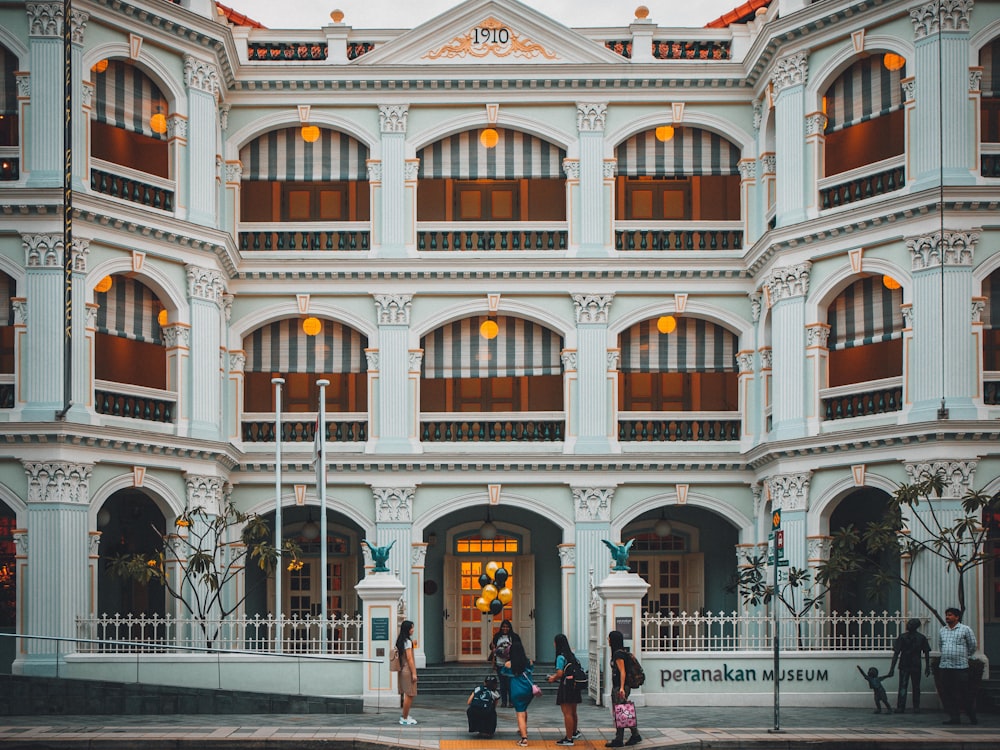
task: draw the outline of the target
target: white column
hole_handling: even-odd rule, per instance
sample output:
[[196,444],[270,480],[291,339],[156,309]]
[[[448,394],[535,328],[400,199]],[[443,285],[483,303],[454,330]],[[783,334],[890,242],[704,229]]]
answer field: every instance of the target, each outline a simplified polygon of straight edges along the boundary
[[806,372],[805,395],[805,417],[807,421],[807,433],[818,434],[825,415],[819,395],[820,390],[828,387],[829,357],[828,343],[830,328],[829,324],[817,322],[808,325],[806,329]]
[[376,249],[379,257],[406,257],[408,250],[406,246],[407,222],[413,223],[414,218],[406,216],[406,171],[405,144],[408,110],[408,104],[379,105],[382,153],[380,190],[376,193],[381,196],[380,206],[373,207],[380,222],[381,245]]
[[608,552],[601,539],[610,539],[611,506],[616,487],[584,487],[571,487],[575,515],[575,562],[577,573],[575,577],[575,599],[581,605],[570,614],[571,628],[565,631],[578,656],[583,657],[587,652],[589,621],[587,610],[590,600],[590,580],[603,580],[610,569]]
[[740,177],[741,206],[744,236],[743,245],[750,248],[762,232],[760,228],[763,224],[762,210],[759,206],[757,182],[757,161],[753,159],[743,159],[738,162]]
[[[23,462],[28,486],[27,507],[27,565],[24,585],[31,596],[23,599],[24,632],[31,635],[48,635],[66,638],[76,638],[75,616],[87,614],[89,585],[87,574],[90,546],[87,518],[92,465],[55,462],[45,463]],[[26,653],[19,656],[23,674],[53,676],[66,653],[78,650],[72,643],[32,640],[26,643]]]
[[403,294],[385,295],[380,294],[374,296],[379,327],[378,376],[377,382],[378,398],[376,419],[378,423],[378,437],[374,443],[374,453],[412,453],[421,451],[413,427],[415,423],[416,394],[411,392],[409,337],[409,321],[412,296]]
[[[598,594],[604,602],[605,620],[603,631],[605,634],[618,629],[625,635],[624,644],[641,663],[642,657],[641,641],[642,631],[642,599],[649,587],[648,583],[637,574],[625,571],[612,571],[596,587]],[[630,699],[639,706],[645,705],[642,688],[631,690]],[[603,700],[606,706],[611,704],[610,693],[610,678],[604,686]],[[609,553],[605,547],[605,558]],[[619,540],[609,540],[616,544]]]
[[979,359],[972,325],[973,265],[974,251],[980,235],[978,231],[959,231],[945,230],[907,239],[906,243],[911,255],[913,275],[913,328],[911,368],[908,372],[912,406],[906,417],[911,422],[937,419],[943,400],[950,419],[963,418],[975,419],[977,415],[972,399],[978,391],[974,367],[969,367]]
[[184,70],[185,82],[188,88],[187,167],[186,189],[178,179],[178,189],[187,192],[178,197],[177,204],[186,206],[188,219],[192,222],[207,226],[216,226],[215,210],[217,190],[215,169],[219,126],[218,121],[218,101],[222,88],[219,72],[214,64],[184,55]]
[[[771,512],[781,510],[780,529],[784,537],[783,556],[789,566],[779,568],[779,576],[793,567],[803,569],[807,568],[807,542],[806,537],[809,500],[810,473],[773,475],[765,479],[765,486],[771,502]],[[782,650],[797,650],[800,640],[790,623],[787,629],[782,629],[780,645]],[[784,596],[792,602],[793,610],[801,610],[807,590],[786,588]],[[777,607],[778,617],[788,617],[794,613],[776,600],[772,600],[771,607]],[[769,577],[766,584],[773,585],[773,577]],[[779,588],[787,584],[779,579]]]
[[[363,657],[381,660],[377,663],[363,664],[363,700],[365,704],[393,710],[400,704],[394,675],[389,671],[389,650],[393,648],[398,632],[397,612],[399,602],[406,586],[390,572],[369,573],[356,586],[356,591],[363,604],[364,634]],[[417,643],[423,640],[422,631],[417,630]]]
[[195,437],[218,440],[221,434],[221,391],[223,379],[221,360],[221,320],[222,296],[225,290],[223,277],[218,271],[186,265],[191,316],[190,365],[190,383],[181,385],[178,390],[186,390],[190,396],[190,434]]
[[26,421],[50,421],[63,402],[64,333],[64,296],[63,235],[39,234],[35,235],[22,235],[26,272],[25,296],[27,300],[26,331],[20,371],[25,404],[22,418]]
[[946,184],[975,184],[979,166],[975,161],[976,149],[974,134],[978,131],[969,102],[969,23],[973,5],[972,0],[949,2],[935,0],[909,10],[914,32],[914,61],[907,71],[914,79],[915,99],[920,115],[909,121],[914,130],[913,149],[908,152],[913,174],[907,176],[918,189],[937,185],[942,175]]
[[578,214],[570,213],[571,235],[577,238],[577,255],[584,257],[605,257],[611,254],[610,224],[611,190],[606,187],[604,175],[604,133],[607,110],[607,103],[577,103],[577,123],[579,138],[579,151],[578,185],[579,199],[570,203],[572,209],[579,207]]
[[[779,227],[801,222],[807,218],[805,208],[806,175],[805,152],[805,86],[808,74],[808,51],[800,51],[777,60],[772,79],[775,100],[777,171],[776,220]],[[811,191],[815,186],[809,185]]]
[[577,418],[577,435],[574,448],[575,453],[607,453],[611,447],[609,436],[609,402],[607,364],[608,357],[607,340],[608,317],[614,295],[574,294],[573,298],[577,325],[577,403],[573,411]]
[[797,438],[805,435],[805,298],[808,292],[811,263],[805,262],[793,266],[773,269],[763,281],[772,307],[771,316],[773,358],[772,393],[781,395],[774,399],[772,406],[772,429],[777,439]]
[[[398,580],[412,583],[412,522],[415,487],[371,486],[375,509],[376,529],[376,541],[372,542],[375,546],[384,547],[392,543],[390,571]],[[401,592],[407,618],[414,622],[418,633],[424,633],[424,622],[418,618],[418,612],[423,613],[418,603],[422,601],[422,591],[408,586]],[[425,639],[420,636],[413,656],[420,658],[421,663],[427,663],[423,645]],[[366,545],[365,548],[366,576],[370,574],[372,562]]]
[[[201,550],[219,555],[227,554],[221,543],[238,541],[216,539],[211,525],[217,518],[225,513],[224,482],[220,477],[186,474],[184,478],[186,494],[186,510],[200,509],[200,513],[194,513],[190,516],[191,526],[183,532],[193,540],[201,539]],[[210,603],[216,593],[198,576],[193,576],[189,582],[192,589],[197,589],[197,599],[194,590],[185,590],[187,601],[192,605],[194,617],[217,618],[221,615],[220,603],[231,605],[236,594],[233,590],[221,592],[220,601],[214,604]],[[199,628],[193,628],[191,634],[194,645],[205,647],[209,646],[206,633]],[[223,557],[214,561],[219,570],[226,568],[228,564]],[[179,602],[173,602],[179,616],[190,616],[183,607],[178,607]],[[178,551],[183,550],[188,556],[195,551],[185,546],[179,546]],[[233,581],[234,586],[245,588],[242,582]],[[201,601],[201,606],[197,605],[194,601]]]
[[73,238],[71,251],[73,268],[72,285],[71,358],[72,365],[70,398],[72,403],[66,415],[67,420],[78,422],[91,422],[91,414],[87,407],[92,397],[92,382],[91,375],[93,338],[88,333],[89,311],[86,300],[87,291],[86,286],[87,262],[90,240]]

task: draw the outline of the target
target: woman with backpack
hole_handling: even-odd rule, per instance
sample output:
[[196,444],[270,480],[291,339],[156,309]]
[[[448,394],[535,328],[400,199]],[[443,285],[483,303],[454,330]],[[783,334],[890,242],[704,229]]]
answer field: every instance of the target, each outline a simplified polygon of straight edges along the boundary
[[517,745],[521,747],[528,747],[527,728],[527,709],[534,695],[534,684],[532,679],[533,665],[526,653],[522,642],[519,636],[512,634],[508,660],[503,664],[502,673],[510,678],[510,700],[515,710],[518,729],[520,736]]
[[[611,669],[610,692],[612,704],[612,717],[616,717],[616,706],[629,702],[631,687],[627,681],[627,664],[632,658],[624,645],[624,636],[620,631],[614,630],[609,633],[608,641],[611,652]],[[621,747],[625,745],[634,745],[641,741],[636,725],[630,726],[630,736],[627,742],[624,741],[624,726],[619,727],[616,720],[616,733],[614,739],[605,743],[605,747]]]
[[559,681],[556,702],[560,706],[564,719],[565,737],[554,744],[561,746],[574,746],[574,740],[580,736],[578,729],[577,705],[581,703],[581,693],[575,679],[567,679],[567,671],[578,662],[570,646],[566,634],[559,633],[554,638],[556,656],[555,665],[555,672],[546,678],[549,683]]

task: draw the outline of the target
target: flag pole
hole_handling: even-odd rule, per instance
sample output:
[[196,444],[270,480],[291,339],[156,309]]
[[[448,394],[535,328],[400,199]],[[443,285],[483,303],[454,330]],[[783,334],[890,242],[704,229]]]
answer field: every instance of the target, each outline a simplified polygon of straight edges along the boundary
[[275,588],[274,615],[276,623],[275,649],[276,653],[282,653],[282,645],[283,625],[281,621],[282,611],[282,570],[283,566],[282,553],[282,456],[281,452],[282,436],[282,402],[281,397],[284,378],[272,378],[271,382],[275,387],[275,493],[276,497],[275,516],[275,545],[277,553],[277,563],[275,569]]
[[319,387],[319,417],[317,427],[317,462],[316,471],[317,491],[320,508],[320,574],[322,637],[321,653],[325,653],[327,649],[328,605],[328,541],[326,495],[326,465],[325,444],[326,433],[325,390],[331,381],[321,378],[317,383]]

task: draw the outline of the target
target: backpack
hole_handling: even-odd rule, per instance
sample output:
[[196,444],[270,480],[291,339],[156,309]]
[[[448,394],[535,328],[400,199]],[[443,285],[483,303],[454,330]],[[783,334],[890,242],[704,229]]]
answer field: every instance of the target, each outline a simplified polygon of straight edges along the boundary
[[394,645],[390,651],[389,660],[389,666],[390,672],[401,672],[401,664],[399,656],[399,650]]
[[564,684],[568,687],[573,687],[578,690],[582,690],[586,688],[588,680],[588,674],[582,667],[579,661],[574,661],[567,664],[563,672],[563,678]]
[[490,690],[483,686],[478,686],[474,691],[472,700],[470,705],[474,708],[489,711],[493,709],[495,701]]
[[630,652],[626,652],[627,659],[625,660],[626,676],[626,684],[633,689],[641,687],[644,683],[645,679],[645,675],[640,663],[634,655]]

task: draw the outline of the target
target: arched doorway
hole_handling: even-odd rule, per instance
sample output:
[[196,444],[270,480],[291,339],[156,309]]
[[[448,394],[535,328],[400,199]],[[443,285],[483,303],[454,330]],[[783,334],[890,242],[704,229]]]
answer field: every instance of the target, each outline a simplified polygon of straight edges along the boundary
[[122,555],[149,554],[151,558],[161,549],[166,522],[163,514],[152,499],[142,491],[130,488],[117,491],[106,500],[97,515],[98,529],[101,533],[100,552],[101,564],[98,575],[97,614],[139,614],[163,616],[166,612],[166,595],[163,587],[153,579],[145,583],[115,575],[108,571],[108,563],[114,558]]

